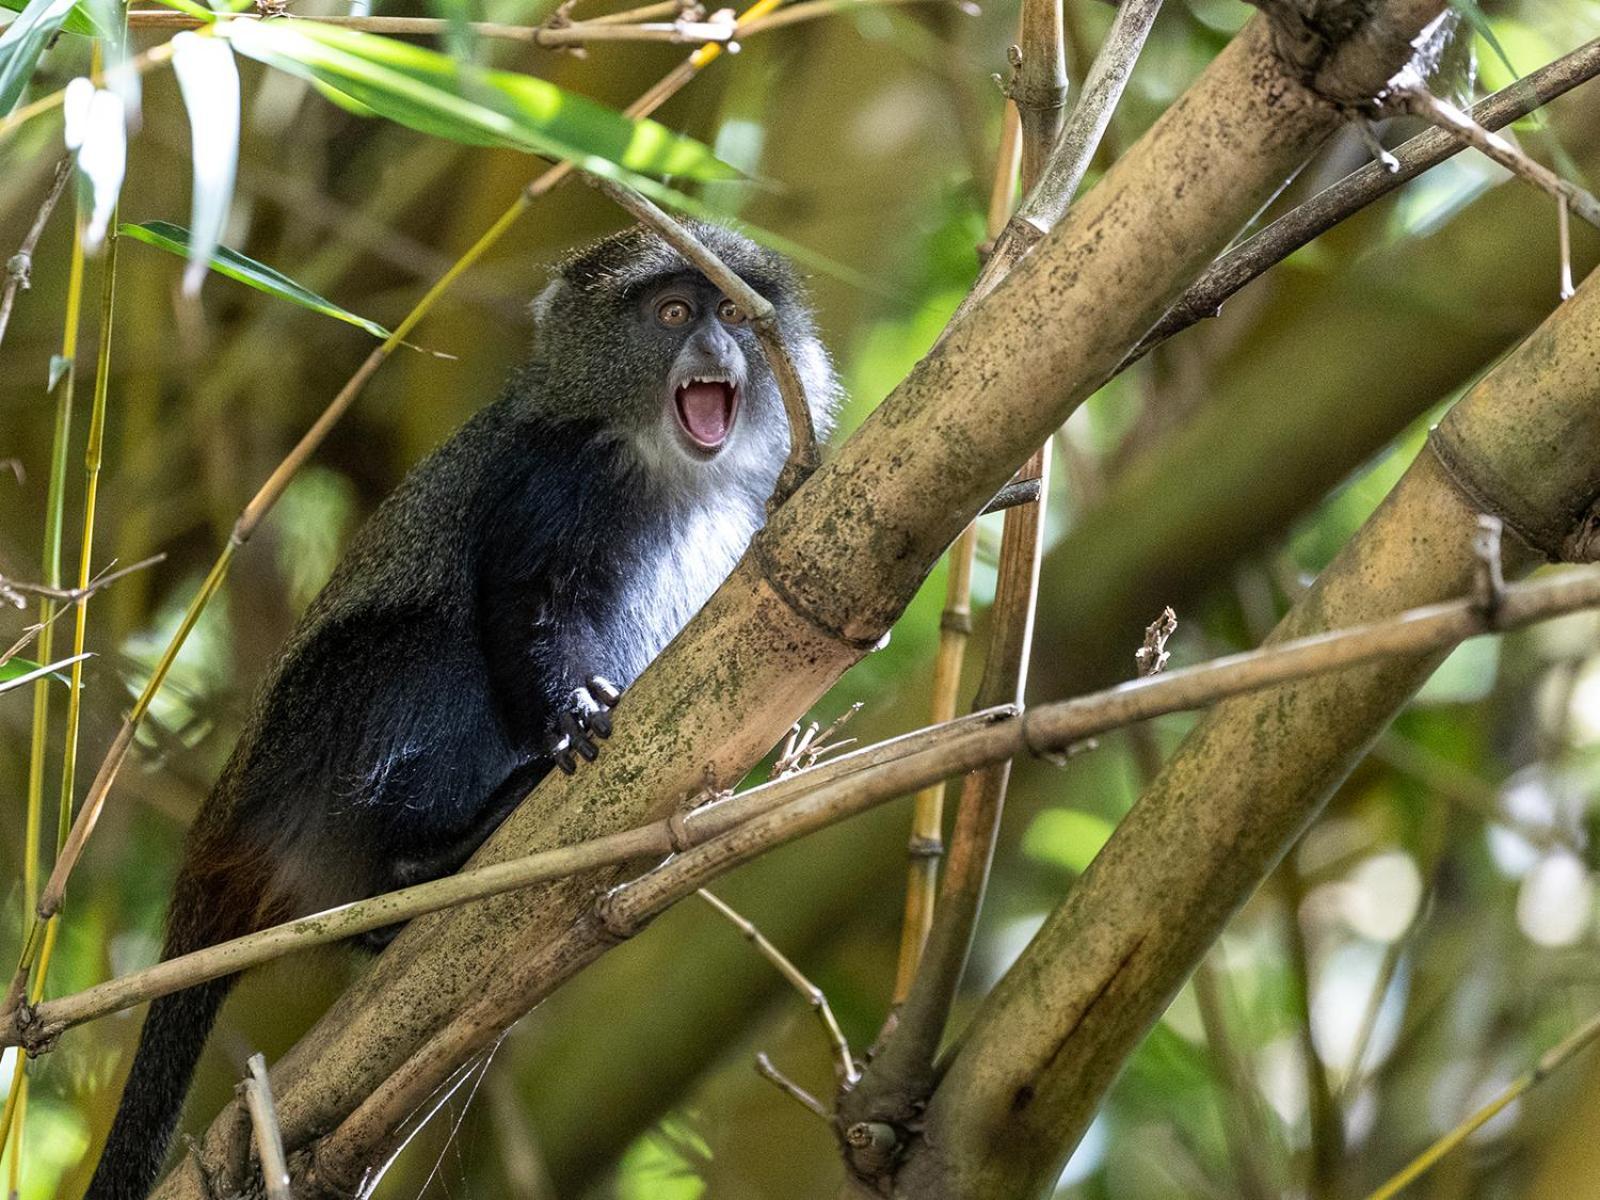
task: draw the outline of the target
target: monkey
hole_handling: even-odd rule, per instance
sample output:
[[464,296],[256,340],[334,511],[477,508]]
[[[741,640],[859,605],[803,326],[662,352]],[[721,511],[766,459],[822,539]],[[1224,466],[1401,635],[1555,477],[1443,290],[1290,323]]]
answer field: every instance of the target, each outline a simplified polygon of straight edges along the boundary
[[[547,772],[595,759],[622,692],[712,595],[757,532],[790,443],[781,394],[745,314],[658,235],[638,225],[606,237],[559,262],[533,304],[532,348],[497,400],[480,410],[410,473],[364,524],[268,671],[237,743],[189,831],[166,919],[162,958],[170,958],[312,912],[454,872]],[[123,1096],[85,1200],[143,1200],[163,1165],[197,1061],[235,975],[156,999],[148,1011]],[[819,437],[829,430],[840,387],[815,326],[802,278],[785,258],[722,226],[692,222],[691,231],[775,308],[780,332],[800,372]],[[364,949],[381,949],[392,929],[362,938]]]

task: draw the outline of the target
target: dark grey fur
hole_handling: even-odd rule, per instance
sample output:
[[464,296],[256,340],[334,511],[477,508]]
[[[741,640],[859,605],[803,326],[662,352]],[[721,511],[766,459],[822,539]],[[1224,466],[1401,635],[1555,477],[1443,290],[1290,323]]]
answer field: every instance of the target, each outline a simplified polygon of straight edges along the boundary
[[[591,754],[609,728],[609,697],[596,675],[625,688],[707,599],[747,547],[788,449],[782,403],[750,328],[717,322],[715,289],[654,234],[634,227],[565,259],[536,303],[533,350],[499,401],[482,410],[412,472],[374,514],[299,624],[263,686],[249,722],[191,833],[167,922],[166,958],[296,916],[455,870],[554,762]],[[189,1080],[231,978],[158,999],[152,1006],[117,1117],[88,1200],[138,1200],[147,1194],[166,1155]],[[720,227],[694,225],[695,234],[777,307],[781,327],[805,378],[819,430],[826,432],[838,388],[793,269],[778,255]],[[742,401],[726,443],[709,459],[684,442],[671,396],[678,382],[710,372],[740,381]],[[666,284],[697,298],[698,319],[680,329],[658,324],[650,295]]]

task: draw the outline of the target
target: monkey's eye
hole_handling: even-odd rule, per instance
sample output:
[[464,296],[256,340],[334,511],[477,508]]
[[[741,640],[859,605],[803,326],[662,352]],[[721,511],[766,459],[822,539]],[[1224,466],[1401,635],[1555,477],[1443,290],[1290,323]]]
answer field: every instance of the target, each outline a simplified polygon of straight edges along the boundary
[[745,315],[735,302],[724,297],[718,305],[717,314],[720,320],[729,325],[736,325],[745,322]]
[[680,299],[665,299],[657,306],[656,313],[657,320],[663,325],[669,327],[678,327],[687,323],[691,318],[692,312],[688,303]]

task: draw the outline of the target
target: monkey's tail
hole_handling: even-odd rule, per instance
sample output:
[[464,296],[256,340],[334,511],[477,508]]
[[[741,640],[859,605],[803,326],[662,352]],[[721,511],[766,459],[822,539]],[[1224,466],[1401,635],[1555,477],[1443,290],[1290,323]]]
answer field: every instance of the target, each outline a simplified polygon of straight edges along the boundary
[[[125,1088],[106,1145],[83,1200],[145,1200],[155,1183],[180,1118],[191,1078],[223,1002],[238,978],[238,974],[219,978],[155,999],[150,1006]],[[219,859],[191,852],[175,887],[163,949],[163,960],[259,929],[264,906],[262,881],[256,869],[218,870]],[[210,869],[198,868],[195,859],[209,857]],[[229,867],[242,866],[236,857]]]
[[110,1134],[84,1200],[145,1200],[156,1180],[180,1117],[189,1083],[212,1025],[236,976],[214,980],[156,999],[150,1007],[129,1077]]

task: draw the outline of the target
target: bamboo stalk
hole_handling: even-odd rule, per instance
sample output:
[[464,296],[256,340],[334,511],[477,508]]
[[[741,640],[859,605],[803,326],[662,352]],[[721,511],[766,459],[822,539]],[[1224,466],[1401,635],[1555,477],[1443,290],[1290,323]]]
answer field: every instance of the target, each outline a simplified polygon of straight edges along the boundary
[[[1544,581],[1509,585],[1493,622],[1472,601],[1458,600],[1400,613],[1382,621],[1279,643],[1064,701],[1038,705],[1019,715],[1014,706],[981,711],[853,751],[804,770],[675,816],[600,837],[487,865],[300,918],[184,955],[39,1005],[33,1014],[0,1013],[0,1048],[26,1043],[41,1052],[65,1030],[187,987],[239,972],[296,951],[342,942],[364,932],[551,880],[702,847],[783,809],[792,812],[821,793],[851,796],[837,820],[919,786],[1023,754],[1053,755],[1100,734],[1175,712],[1207,706],[1226,698],[1385,659],[1431,653],[1469,638],[1516,628],[1600,604],[1600,570],[1581,568]],[[749,858],[797,835],[780,823],[772,840],[743,851]]]

